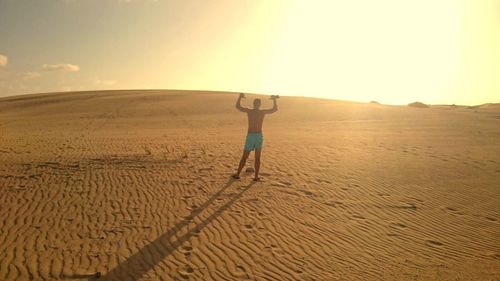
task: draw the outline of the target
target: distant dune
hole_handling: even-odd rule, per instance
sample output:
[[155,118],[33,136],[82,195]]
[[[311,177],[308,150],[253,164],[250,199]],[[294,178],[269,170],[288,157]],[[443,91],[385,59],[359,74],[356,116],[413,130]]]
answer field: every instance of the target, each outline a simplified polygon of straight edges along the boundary
[[421,102],[415,102],[408,104],[409,107],[420,108],[426,108],[430,107],[428,105]]
[[[500,280],[500,108],[498,104],[483,105],[471,110],[466,107],[432,106],[425,110],[396,106],[283,96],[278,101],[279,111],[266,117],[264,125],[264,145],[261,171],[264,181],[253,183],[251,174],[245,173],[240,181],[230,180],[241,155],[247,124],[246,116],[234,109],[237,93],[193,91],[132,90],[60,93],[0,98],[0,280]],[[263,108],[272,106],[267,96],[249,95],[243,105],[250,106],[254,97],[263,98]]]
[[496,110],[500,110],[500,103],[487,103],[479,106],[480,108],[484,108]]

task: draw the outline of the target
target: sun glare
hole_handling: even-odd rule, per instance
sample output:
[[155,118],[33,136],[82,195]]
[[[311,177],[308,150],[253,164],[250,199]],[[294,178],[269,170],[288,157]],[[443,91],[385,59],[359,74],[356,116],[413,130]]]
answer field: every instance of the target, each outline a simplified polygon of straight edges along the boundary
[[[264,2],[253,8],[251,20],[240,24],[230,38],[199,67],[196,77],[200,80],[192,84],[194,88],[267,93],[278,92],[287,95],[297,95],[359,101],[363,102],[373,100],[390,104],[405,104],[417,100],[429,103],[470,103],[479,102],[470,91],[494,92],[498,83],[476,76],[483,72],[494,73],[494,69],[488,68],[473,72],[470,67],[490,40],[488,36],[493,30],[484,31],[483,37],[476,34],[470,27],[472,22],[480,22],[480,14],[469,11],[470,1],[402,1],[386,0],[382,1],[282,1]],[[492,59],[493,48],[498,48],[500,44],[494,44],[483,57]],[[476,78],[469,81],[463,77],[468,75]]]
[[355,100],[378,100],[389,103],[407,102],[408,95],[412,95],[416,99],[424,93],[429,96],[444,93],[452,82],[458,61],[458,33],[459,23],[457,5],[435,5],[435,11],[427,11],[425,6],[415,2],[392,1],[383,5],[378,2],[369,2],[360,7],[359,1],[323,1],[316,5],[303,1],[295,2],[289,13],[285,29],[279,35],[280,40],[276,46],[273,57],[266,71],[266,88],[286,87],[286,92],[302,95],[312,95],[322,97],[351,97]]

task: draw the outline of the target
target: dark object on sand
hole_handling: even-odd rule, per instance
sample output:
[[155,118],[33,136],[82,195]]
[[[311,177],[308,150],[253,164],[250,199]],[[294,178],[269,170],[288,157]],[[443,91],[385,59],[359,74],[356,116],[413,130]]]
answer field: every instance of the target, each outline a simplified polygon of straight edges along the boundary
[[75,274],[71,276],[66,276],[67,278],[76,279],[83,279],[92,280],[100,278],[102,276],[101,272],[95,272],[97,273],[87,274]]
[[254,168],[249,167],[245,169],[245,172],[250,173],[251,173],[255,172]]
[[271,95],[270,99],[279,99],[279,95]]
[[419,102],[415,102],[408,104],[409,107],[420,108],[429,108],[429,106],[423,103]]

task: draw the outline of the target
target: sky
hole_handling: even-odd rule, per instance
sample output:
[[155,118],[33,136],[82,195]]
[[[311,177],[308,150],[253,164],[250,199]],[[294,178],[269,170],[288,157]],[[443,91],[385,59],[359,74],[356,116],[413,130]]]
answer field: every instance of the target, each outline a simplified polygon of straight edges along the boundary
[[416,101],[433,104],[462,104],[471,105],[500,101],[500,0],[421,0],[417,1],[389,0],[210,0],[0,0],[0,97],[45,92],[116,89],[179,89],[224,91],[316,97],[364,102],[373,101],[390,104],[405,104]]

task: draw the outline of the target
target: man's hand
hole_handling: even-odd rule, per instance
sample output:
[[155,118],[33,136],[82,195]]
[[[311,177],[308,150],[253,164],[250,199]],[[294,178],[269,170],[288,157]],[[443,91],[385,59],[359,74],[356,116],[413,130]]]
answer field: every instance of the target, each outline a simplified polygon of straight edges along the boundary
[[279,95],[271,95],[270,99],[273,101],[273,107],[270,109],[263,110],[261,111],[265,113],[266,114],[271,114],[277,111],[278,109],[277,104],[277,100],[279,97]]

